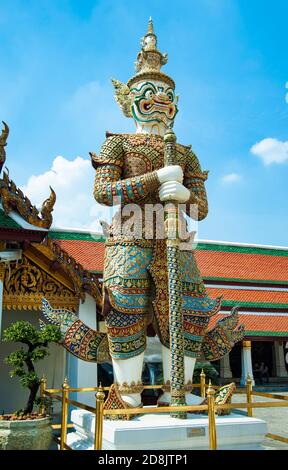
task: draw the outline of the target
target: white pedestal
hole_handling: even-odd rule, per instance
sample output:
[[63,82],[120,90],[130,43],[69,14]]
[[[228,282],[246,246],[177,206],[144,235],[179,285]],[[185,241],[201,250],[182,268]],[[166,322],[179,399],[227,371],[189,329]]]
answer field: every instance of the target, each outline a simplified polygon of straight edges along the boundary
[[[209,449],[209,441],[208,420],[207,416],[188,414],[189,418],[185,420],[170,418],[169,414],[146,414],[129,421],[110,421],[104,420],[103,435],[103,450],[204,450]],[[261,444],[264,440],[267,432],[267,425],[265,421],[234,414],[216,417],[217,449],[229,449],[250,450],[261,449]],[[75,428],[75,432],[69,433],[67,439],[67,444],[76,450],[93,450],[95,421],[95,415],[89,412],[78,410],[73,410],[71,418]]]

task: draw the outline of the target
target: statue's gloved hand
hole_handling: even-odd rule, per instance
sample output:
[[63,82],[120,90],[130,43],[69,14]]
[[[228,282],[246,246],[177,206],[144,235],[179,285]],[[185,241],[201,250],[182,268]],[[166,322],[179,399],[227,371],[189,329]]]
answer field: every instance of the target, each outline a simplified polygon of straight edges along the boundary
[[160,200],[163,202],[166,201],[176,201],[180,203],[184,203],[188,201],[190,197],[190,191],[183,185],[177,181],[170,181],[165,183],[164,183],[160,186],[159,193]]
[[169,181],[177,181],[180,183],[184,182],[183,181],[183,171],[180,165],[171,165],[165,167],[158,170],[157,171],[157,175],[160,182],[160,184],[165,183]]

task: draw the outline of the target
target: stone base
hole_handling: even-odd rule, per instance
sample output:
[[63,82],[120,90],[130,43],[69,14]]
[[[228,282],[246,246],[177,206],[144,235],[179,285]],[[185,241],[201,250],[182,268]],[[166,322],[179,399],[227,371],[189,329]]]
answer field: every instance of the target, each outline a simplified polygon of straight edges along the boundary
[[16,420],[10,421],[0,420],[0,450],[48,450],[52,440],[52,429],[51,425],[52,419],[48,417],[30,420]]
[[[103,450],[209,450],[209,442],[208,419],[206,415],[197,415],[189,414],[188,419],[184,420],[171,418],[168,414],[146,414],[129,421],[104,421],[103,434]],[[216,416],[217,438],[217,449],[257,450],[262,449],[261,444],[264,440],[267,432],[267,423],[261,419],[251,418],[235,414],[231,414],[227,416]],[[67,444],[76,450],[93,450],[95,421],[95,414],[81,410],[73,410],[71,417],[76,432],[68,433]]]

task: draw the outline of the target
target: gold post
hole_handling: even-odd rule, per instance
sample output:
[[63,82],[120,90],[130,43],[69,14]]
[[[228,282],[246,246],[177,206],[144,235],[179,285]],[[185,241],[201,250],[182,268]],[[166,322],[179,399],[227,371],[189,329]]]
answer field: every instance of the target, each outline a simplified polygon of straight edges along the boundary
[[204,370],[202,369],[200,376],[200,385],[201,397],[205,398],[206,394],[205,387],[206,376]]
[[[246,381],[246,386],[247,402],[248,404],[252,404],[252,381],[250,376],[248,373]],[[247,414],[249,417],[253,417],[253,409],[251,408],[247,408]]]
[[95,427],[94,446],[94,450],[102,450],[103,430],[103,411],[105,395],[101,382],[100,385],[96,394],[96,406]]
[[46,408],[44,400],[45,400],[45,394],[47,383],[47,379],[45,375],[43,375],[40,382],[40,396],[41,400],[40,409],[40,414],[45,414],[46,412]]
[[68,410],[69,388],[69,385],[67,377],[66,377],[62,386],[62,400],[61,421],[61,429],[60,446],[60,450],[65,450],[65,446],[67,438],[67,432]]
[[210,450],[217,450],[217,443],[216,430],[215,409],[215,391],[212,387],[211,383],[211,379],[209,382],[209,386],[207,390],[208,404],[208,413],[209,435],[209,446]]

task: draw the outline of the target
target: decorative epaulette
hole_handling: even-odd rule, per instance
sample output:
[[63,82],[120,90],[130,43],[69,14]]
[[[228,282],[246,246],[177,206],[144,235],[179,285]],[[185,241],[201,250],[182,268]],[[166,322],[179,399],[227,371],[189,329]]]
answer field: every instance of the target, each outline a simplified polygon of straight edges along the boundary
[[209,171],[204,171],[200,173],[194,173],[189,176],[195,178],[205,181],[208,179]]

